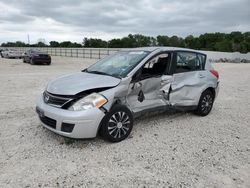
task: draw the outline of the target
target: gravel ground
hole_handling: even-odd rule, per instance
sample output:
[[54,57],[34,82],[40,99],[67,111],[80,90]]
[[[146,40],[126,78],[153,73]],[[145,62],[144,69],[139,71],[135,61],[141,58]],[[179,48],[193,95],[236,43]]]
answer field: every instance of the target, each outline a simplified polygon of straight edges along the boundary
[[61,137],[43,128],[40,124],[35,112],[35,99],[44,89],[49,80],[53,79],[63,74],[75,72],[94,62],[93,60],[53,57],[52,66],[32,66],[28,64],[23,64],[19,59],[0,59],[0,104],[0,187],[219,187],[250,187],[250,72],[250,64],[218,64],[214,65],[221,75],[221,89],[211,114],[206,117],[199,117],[189,113],[166,113],[144,117],[137,119],[133,130],[129,138],[119,143],[113,144],[104,141],[100,138],[89,140],[72,140]]

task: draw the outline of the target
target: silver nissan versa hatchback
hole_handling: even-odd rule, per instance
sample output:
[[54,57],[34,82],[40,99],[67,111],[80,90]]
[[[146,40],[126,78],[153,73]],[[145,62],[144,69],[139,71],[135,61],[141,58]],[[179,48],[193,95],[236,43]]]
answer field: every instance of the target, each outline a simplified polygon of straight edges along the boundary
[[44,127],[60,135],[72,138],[93,138],[99,133],[104,138],[112,142],[118,142],[129,136],[133,126],[133,119],[146,112],[157,112],[171,110],[191,110],[200,116],[204,116],[208,115],[212,108],[219,89],[219,74],[211,65],[207,59],[206,55],[196,51],[187,49],[167,47],[148,47],[122,50],[101,60],[80,72],[73,74],[60,77],[50,82],[44,92],[39,98],[37,102],[36,110]]

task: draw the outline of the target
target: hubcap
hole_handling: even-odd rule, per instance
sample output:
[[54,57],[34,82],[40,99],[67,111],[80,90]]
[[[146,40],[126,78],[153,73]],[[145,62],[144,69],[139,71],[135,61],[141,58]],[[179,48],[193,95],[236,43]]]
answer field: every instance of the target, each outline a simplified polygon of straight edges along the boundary
[[206,95],[203,99],[201,105],[201,110],[205,113],[209,112],[211,110],[213,102],[213,98],[209,95]]
[[114,114],[113,114],[110,119],[108,123],[108,131],[111,136],[115,138],[120,138],[126,135],[129,130],[130,124],[130,119],[128,115],[124,112],[118,112]]
[[122,122],[118,122],[117,124],[117,128],[120,128],[118,129],[122,128],[123,125]]

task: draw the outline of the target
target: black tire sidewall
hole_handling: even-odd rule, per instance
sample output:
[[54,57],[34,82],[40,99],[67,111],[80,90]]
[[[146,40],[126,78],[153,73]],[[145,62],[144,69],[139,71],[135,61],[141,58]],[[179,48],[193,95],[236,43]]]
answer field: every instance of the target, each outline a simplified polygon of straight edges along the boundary
[[[208,115],[211,111],[213,107],[214,99],[214,97],[211,91],[207,90],[205,90],[202,94],[200,98],[198,106],[196,111],[195,112],[196,114],[200,116],[204,116]],[[213,100],[211,108],[208,112],[204,113],[204,111],[202,111],[201,104],[203,99],[206,95],[210,95],[211,96]]]
[[[105,139],[111,142],[119,142],[127,138],[130,134],[132,130],[133,126],[133,116],[131,112],[126,106],[122,105],[115,105],[115,106],[111,108],[111,109],[105,116],[101,122],[101,126],[100,131],[101,131],[100,135]],[[113,114],[117,113],[118,112],[124,112],[129,116],[130,120],[130,126],[128,131],[127,134],[120,138],[115,138],[110,135],[108,131],[108,123]]]
[[34,63],[32,59],[30,59],[30,64],[33,65],[34,65]]

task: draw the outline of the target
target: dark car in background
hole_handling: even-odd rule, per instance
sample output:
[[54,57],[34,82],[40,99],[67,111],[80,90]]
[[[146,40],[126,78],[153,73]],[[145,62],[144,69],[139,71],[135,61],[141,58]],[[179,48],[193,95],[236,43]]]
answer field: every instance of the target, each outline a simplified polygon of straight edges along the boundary
[[34,64],[45,64],[50,65],[51,63],[51,57],[48,53],[44,52],[43,52],[39,50],[29,49],[31,50],[29,50],[24,53],[23,60],[24,63],[29,63],[33,65]]

